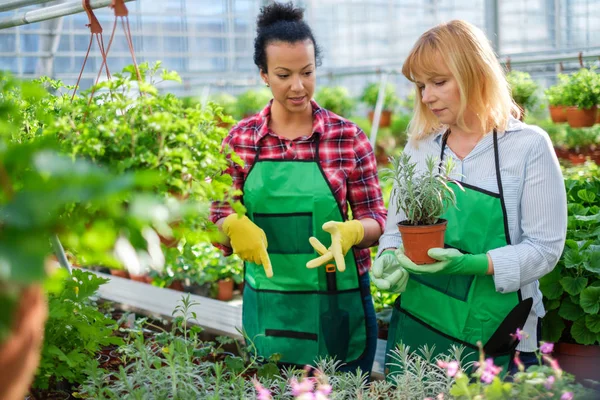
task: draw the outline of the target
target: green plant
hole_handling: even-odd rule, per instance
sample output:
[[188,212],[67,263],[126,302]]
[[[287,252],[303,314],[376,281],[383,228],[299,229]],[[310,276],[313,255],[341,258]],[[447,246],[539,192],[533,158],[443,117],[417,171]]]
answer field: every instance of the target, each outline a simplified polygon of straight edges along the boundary
[[[379,92],[380,83],[369,83],[365,88],[360,99],[363,102],[369,106],[374,109],[376,105]],[[399,100],[396,94],[395,86],[393,84],[387,83],[384,90],[383,110],[393,110],[399,104]]]
[[238,119],[242,119],[252,115],[262,110],[273,96],[268,89],[262,88],[261,89],[255,90],[251,89],[239,95],[237,99],[236,113],[233,115]]
[[96,354],[102,346],[123,344],[122,339],[112,335],[117,326],[115,321],[107,317],[99,311],[95,302],[90,298],[107,279],[99,278],[95,274],[74,269],[71,276],[65,278],[63,290],[55,294],[50,294],[48,300],[50,313],[45,328],[44,342],[39,369],[33,384],[34,391],[41,389],[55,388],[60,382],[82,383],[86,377],[84,370],[87,363],[95,361]]
[[397,157],[390,157],[392,168],[386,168],[381,171],[383,180],[393,180],[394,184],[392,194],[397,212],[402,211],[406,217],[406,223],[412,225],[431,225],[437,223],[440,217],[448,207],[457,205],[453,189],[448,186],[448,182],[453,182],[461,189],[460,184],[449,177],[454,167],[454,160],[448,156],[438,172],[438,166],[434,157],[429,156],[426,161],[426,170],[420,174],[417,170],[417,164],[412,162],[408,154],[404,152]]
[[228,165],[227,157],[231,156],[234,161],[239,159],[227,151],[221,152],[221,144],[227,130],[216,125],[216,117],[226,118],[212,102],[201,109],[200,104],[187,108],[183,105],[182,100],[171,94],[160,94],[154,85],[165,80],[181,81],[176,73],[160,69],[160,63],[150,66],[145,62],[138,67],[144,81],[138,84],[134,68],[130,66],[96,87],[96,93],[88,106],[89,92],[75,98],[71,107],[61,112],[56,122],[46,128],[46,134],[55,135],[60,138],[64,151],[74,156],[83,157],[105,166],[119,175],[127,171],[157,171],[162,177],[154,189],[159,193],[201,201],[212,199],[224,199],[231,185],[231,177],[222,173]]
[[535,94],[539,86],[535,81],[533,81],[529,73],[520,71],[511,71],[506,76],[508,82],[511,89],[512,96],[515,102],[525,109],[532,110],[538,100]]
[[340,116],[348,118],[353,111],[355,105],[353,100],[350,96],[348,91],[345,87],[339,86],[333,87],[323,87],[315,94],[315,99],[320,106]]
[[210,97],[210,100],[223,108],[223,113],[230,116],[236,115],[237,111],[237,98],[228,93],[221,92],[215,94]]
[[[50,239],[57,236],[64,238],[70,235],[97,245],[95,250],[106,244],[106,238],[90,227],[101,228],[107,238],[115,237],[122,227],[137,227],[147,224],[148,219],[135,217],[135,224],[129,225],[131,213],[122,200],[126,196],[130,198],[156,181],[152,173],[114,175],[105,169],[80,159],[73,160],[59,154],[56,137],[47,133],[46,129],[52,122],[56,104],[64,109],[70,107],[59,99],[49,99],[50,94],[35,82],[21,82],[6,74],[0,74],[0,257],[2,261],[0,271],[0,341],[7,333],[13,313],[14,303],[22,287],[46,280],[45,259],[51,252]],[[89,224],[94,215],[96,224]]]
[[549,105],[554,106],[563,106],[567,105],[568,101],[566,97],[566,88],[569,83],[569,76],[564,74],[558,74],[558,83],[552,86],[545,90],[545,94],[548,101]]
[[564,89],[565,97],[565,105],[570,106],[575,106],[581,109],[589,109],[600,103],[600,77],[594,68],[583,68],[571,75]]
[[594,176],[589,178],[569,179],[565,181],[568,203],[568,225],[566,245],[560,260],[552,272],[540,279],[540,288],[544,296],[544,305],[548,312],[544,319],[543,334],[545,340],[591,345],[600,343],[600,195],[600,177]]

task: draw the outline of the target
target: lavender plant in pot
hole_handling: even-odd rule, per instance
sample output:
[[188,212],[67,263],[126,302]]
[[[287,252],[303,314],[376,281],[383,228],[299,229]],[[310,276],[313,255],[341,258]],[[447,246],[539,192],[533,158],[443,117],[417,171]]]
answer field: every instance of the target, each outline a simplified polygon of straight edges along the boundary
[[444,248],[444,237],[447,221],[441,218],[445,211],[451,206],[456,206],[456,200],[454,189],[449,184],[462,190],[460,183],[450,178],[450,174],[454,168],[454,160],[449,156],[440,166],[435,157],[429,156],[426,160],[426,169],[420,173],[417,168],[417,163],[411,162],[410,155],[404,152],[397,157],[390,157],[391,168],[382,169],[382,179],[387,180],[392,179],[394,184],[391,199],[392,203],[396,208],[399,214],[404,215],[405,219],[397,222],[402,238],[405,253],[415,264],[425,264],[437,262],[426,254],[430,248],[439,247]]

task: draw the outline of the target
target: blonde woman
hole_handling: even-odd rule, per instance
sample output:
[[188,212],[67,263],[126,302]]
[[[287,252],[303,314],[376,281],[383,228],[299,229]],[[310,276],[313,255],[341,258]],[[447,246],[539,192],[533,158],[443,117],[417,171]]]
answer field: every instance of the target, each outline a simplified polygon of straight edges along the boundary
[[[538,279],[551,271],[560,257],[565,241],[567,222],[566,195],[559,165],[547,133],[538,127],[525,124],[518,120],[519,110],[513,101],[502,69],[484,33],[467,22],[456,20],[435,27],[424,33],[414,46],[403,66],[403,74],[416,85],[417,101],[409,130],[410,138],[405,150],[420,170],[424,170],[426,157],[431,155],[444,159],[451,156],[457,164],[454,174],[465,190],[455,190],[459,207],[447,211],[443,217],[448,220],[445,249],[431,249],[428,254],[439,262],[427,265],[416,265],[403,254],[401,239],[396,224],[404,219],[392,205],[389,209],[385,232],[380,240],[379,253],[372,272],[376,286],[403,294],[396,300],[389,333],[386,365],[391,375],[401,367],[388,364],[391,351],[401,342],[414,350],[425,345],[435,346],[435,353],[445,353],[454,345],[463,345],[471,356],[466,360],[476,360],[478,356],[477,342],[482,342],[485,350],[505,372],[514,367],[513,357],[516,348],[526,366],[537,362],[534,354],[540,335],[540,320],[545,314]],[[520,328],[527,334],[512,335]]]

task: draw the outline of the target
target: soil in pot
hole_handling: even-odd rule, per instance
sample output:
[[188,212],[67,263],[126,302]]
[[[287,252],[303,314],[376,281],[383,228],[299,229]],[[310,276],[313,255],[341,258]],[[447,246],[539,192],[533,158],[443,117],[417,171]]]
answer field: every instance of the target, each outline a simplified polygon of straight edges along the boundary
[[409,225],[404,222],[399,223],[398,227],[402,237],[405,255],[409,258],[416,264],[430,264],[438,261],[428,256],[427,251],[432,248],[444,248],[444,236],[447,224],[447,220],[441,220],[437,224],[431,225]]

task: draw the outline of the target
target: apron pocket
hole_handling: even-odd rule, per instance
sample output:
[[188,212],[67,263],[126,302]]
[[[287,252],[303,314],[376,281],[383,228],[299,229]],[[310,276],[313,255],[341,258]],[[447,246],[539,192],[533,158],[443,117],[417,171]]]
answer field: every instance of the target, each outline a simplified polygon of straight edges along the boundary
[[457,339],[442,332],[420,320],[402,308],[401,307],[401,295],[395,302],[387,343],[385,362],[385,369],[387,373],[388,380],[390,380],[391,375],[403,372],[403,366],[398,357],[394,352],[399,344],[402,343],[406,346],[410,347],[409,351],[421,354],[421,349],[426,344],[431,350],[435,344],[434,356],[440,354],[448,354],[452,346],[463,347],[462,360],[463,365],[466,363],[478,360],[479,355],[477,347],[466,342]]
[[319,353],[322,357],[328,356],[347,363],[355,361],[361,357],[366,350],[366,322],[364,306],[359,289],[332,293],[319,293],[320,303],[320,310],[319,319],[321,338]]
[[268,243],[268,252],[271,254],[314,254],[314,248],[309,244],[309,239],[313,234],[313,214],[309,212],[304,213],[276,214],[255,213],[251,216],[254,223],[264,230]]
[[411,274],[410,278],[439,292],[461,301],[466,302],[468,297],[469,292],[475,276],[461,275],[423,275]]

